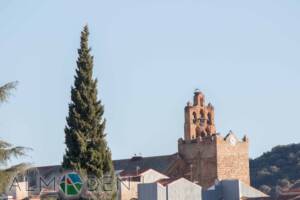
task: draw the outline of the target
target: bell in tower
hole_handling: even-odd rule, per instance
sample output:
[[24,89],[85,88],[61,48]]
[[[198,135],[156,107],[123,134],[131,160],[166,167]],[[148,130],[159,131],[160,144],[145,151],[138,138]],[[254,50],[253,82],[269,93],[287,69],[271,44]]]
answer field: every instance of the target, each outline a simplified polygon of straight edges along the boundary
[[214,110],[213,106],[209,103],[208,105],[205,105],[205,97],[203,93],[197,89],[194,93],[194,100],[193,104],[192,104],[188,102],[187,106],[185,108],[185,122],[184,126],[185,132],[185,137],[184,135],[185,140],[193,140],[199,137],[203,137],[210,136],[214,133],[216,132],[214,122]]

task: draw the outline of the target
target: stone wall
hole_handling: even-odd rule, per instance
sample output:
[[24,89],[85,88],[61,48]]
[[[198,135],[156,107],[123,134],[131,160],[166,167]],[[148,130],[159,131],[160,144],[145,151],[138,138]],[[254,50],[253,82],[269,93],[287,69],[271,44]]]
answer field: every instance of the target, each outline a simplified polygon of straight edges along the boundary
[[233,133],[229,133],[225,138],[217,134],[210,136],[197,138],[197,140],[191,141],[179,140],[178,145],[178,150],[180,155],[184,160],[186,164],[186,175],[185,177],[192,181],[197,183],[205,188],[212,186],[216,180],[231,179],[238,179],[247,184],[250,184],[249,172],[248,139],[244,139],[240,142]]
[[245,183],[249,185],[250,184],[249,167],[249,160],[248,149],[249,147],[248,140],[242,141],[235,140],[237,142],[231,143],[227,140],[222,139],[224,138],[218,138],[217,141],[217,175],[219,180],[228,179],[238,179]]
[[217,159],[216,136],[208,136],[206,137],[200,137],[193,141],[179,141],[178,145],[179,153],[182,156],[186,163],[186,171],[188,171],[186,178],[193,182],[195,182],[205,188],[210,186],[214,183],[217,178]]

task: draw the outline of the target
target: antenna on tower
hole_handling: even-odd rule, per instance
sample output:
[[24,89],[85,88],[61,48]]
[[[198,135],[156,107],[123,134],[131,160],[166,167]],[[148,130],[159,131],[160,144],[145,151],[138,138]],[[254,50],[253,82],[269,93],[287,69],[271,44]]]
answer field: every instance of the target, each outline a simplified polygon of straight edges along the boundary
[[136,166],[136,174],[138,177],[140,168],[139,166]]

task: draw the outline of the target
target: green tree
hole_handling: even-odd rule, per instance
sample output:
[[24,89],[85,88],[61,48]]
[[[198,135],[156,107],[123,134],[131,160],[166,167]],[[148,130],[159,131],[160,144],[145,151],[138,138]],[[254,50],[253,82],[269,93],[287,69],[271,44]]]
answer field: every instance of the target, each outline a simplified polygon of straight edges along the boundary
[[288,180],[291,184],[300,179],[300,173],[299,175],[300,165],[300,144],[291,144],[287,145],[280,145],[273,148],[268,152],[263,153],[262,155],[254,159],[250,160],[250,168],[251,182],[254,187],[258,188],[262,185],[267,185],[271,187],[275,187],[282,180]]
[[[3,194],[11,178],[18,173],[26,169],[28,166],[26,163],[22,163],[8,167],[8,161],[12,159],[13,158],[18,158],[18,157],[26,155],[25,152],[29,149],[24,147],[18,146],[14,146],[6,141],[0,140],[0,189],[0,193]],[[10,94],[11,89],[14,89],[16,85],[16,82],[12,82],[4,85],[0,87],[0,103],[2,103],[7,100],[7,99]]]
[[106,141],[106,134],[104,133],[105,125],[105,119],[103,118],[104,108],[100,100],[97,100],[97,79],[93,79],[93,57],[90,53],[91,49],[89,48],[88,41],[89,31],[86,25],[81,33],[80,47],[78,50],[78,55],[76,72],[74,85],[71,89],[71,102],[69,105],[69,113],[67,119],[67,124],[65,128],[65,137],[66,151],[63,160],[63,168],[76,170],[87,175],[92,175],[100,178],[105,174],[113,174],[113,168],[111,154]]
[[10,91],[13,89],[15,89],[17,82],[12,82],[8,83],[0,87],[0,103],[1,103],[7,100],[8,96],[10,95]]

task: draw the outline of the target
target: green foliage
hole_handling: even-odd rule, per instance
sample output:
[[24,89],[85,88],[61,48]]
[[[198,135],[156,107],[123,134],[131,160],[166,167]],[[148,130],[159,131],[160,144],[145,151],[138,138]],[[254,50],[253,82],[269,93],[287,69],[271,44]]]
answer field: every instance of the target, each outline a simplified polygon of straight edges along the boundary
[[15,89],[17,82],[12,82],[8,83],[0,87],[0,103],[6,100],[8,99],[6,98],[10,95],[10,91],[13,89]]
[[[2,140],[0,140],[0,193],[2,194],[4,193],[8,183],[10,179],[18,173],[26,169],[29,166],[25,163],[22,163],[8,167],[7,162],[13,158],[17,158],[21,156],[24,156],[26,151],[29,149],[24,147],[18,146],[14,146],[11,144]],[[0,87],[0,103],[7,100],[7,98],[10,94],[10,90],[15,88],[16,84],[16,82],[11,82]]]
[[65,134],[66,152],[63,161],[63,167],[66,169],[71,169],[76,170],[84,174],[90,174],[101,178],[105,173],[113,174],[113,167],[111,157],[111,153],[107,145],[104,131],[105,127],[105,121],[103,118],[104,108],[101,101],[97,100],[97,79],[93,79],[93,58],[90,54],[91,50],[88,45],[88,39],[89,33],[88,28],[86,25],[81,33],[81,38],[80,47],[78,50],[78,55],[76,72],[74,85],[71,89],[71,102],[69,105],[69,113],[67,119],[67,124],[65,128]]
[[23,147],[17,146],[13,146],[10,144],[4,141],[0,140],[0,164],[5,165],[6,165],[8,160],[9,160],[13,157],[25,156],[25,148]]
[[288,145],[283,145],[274,147],[270,152],[266,152],[261,156],[253,160],[250,160],[250,167],[251,181],[252,185],[259,188],[263,185],[266,190],[266,186],[273,188],[277,186],[281,188],[287,188],[291,187],[291,185],[296,183],[300,178],[300,144],[292,144]]

